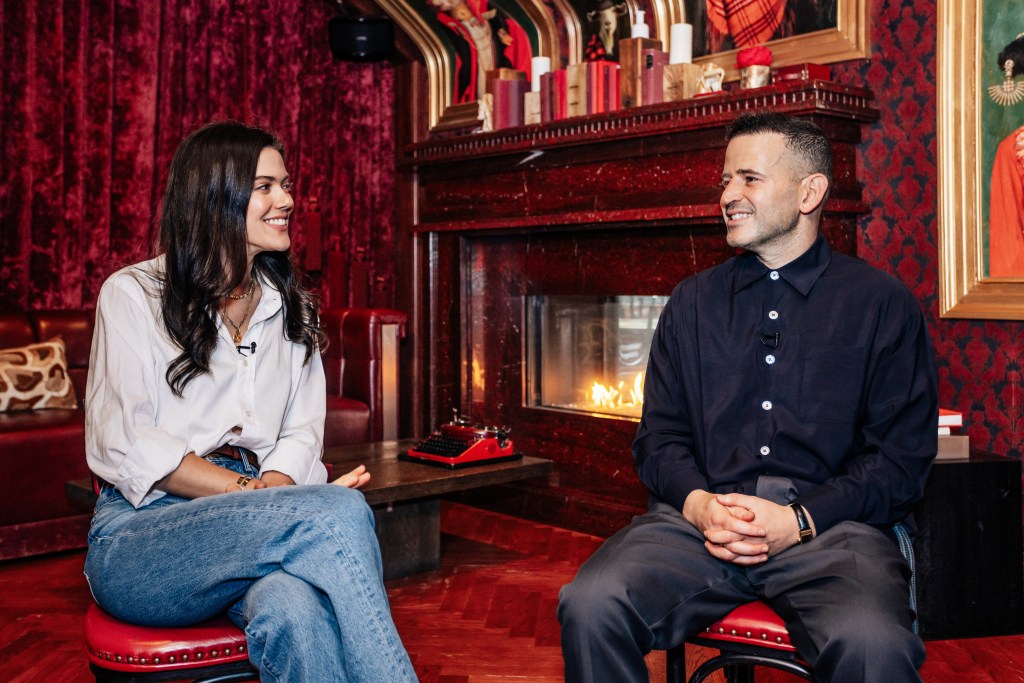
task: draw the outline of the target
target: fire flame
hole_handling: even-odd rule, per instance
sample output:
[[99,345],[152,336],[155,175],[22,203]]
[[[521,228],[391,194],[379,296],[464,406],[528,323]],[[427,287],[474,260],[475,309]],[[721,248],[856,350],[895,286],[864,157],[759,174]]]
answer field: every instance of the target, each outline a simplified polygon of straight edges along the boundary
[[620,381],[616,387],[594,381],[590,392],[592,404],[597,408],[605,410],[621,412],[626,411],[631,412],[638,411],[643,403],[644,372],[640,371],[636,375],[632,384],[632,388],[626,389],[624,381]]

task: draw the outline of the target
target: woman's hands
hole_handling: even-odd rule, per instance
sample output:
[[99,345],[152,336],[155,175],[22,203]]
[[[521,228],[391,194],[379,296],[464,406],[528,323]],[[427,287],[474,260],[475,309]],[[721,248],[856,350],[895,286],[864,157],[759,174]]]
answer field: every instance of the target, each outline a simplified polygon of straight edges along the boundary
[[261,474],[260,479],[265,485],[265,487],[286,486],[295,485],[295,481],[289,476],[278,471],[270,470]]
[[363,464],[348,473],[343,475],[332,482],[332,484],[357,489],[361,487],[370,481],[371,475]]

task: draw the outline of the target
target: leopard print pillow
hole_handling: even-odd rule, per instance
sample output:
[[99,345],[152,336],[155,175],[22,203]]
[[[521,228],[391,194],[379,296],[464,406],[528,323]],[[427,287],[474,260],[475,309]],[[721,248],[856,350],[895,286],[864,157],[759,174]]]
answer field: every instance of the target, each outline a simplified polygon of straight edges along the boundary
[[14,348],[0,350],[0,411],[10,411],[55,408],[78,408],[76,394],[67,370],[65,348],[62,338],[58,336],[46,342]]

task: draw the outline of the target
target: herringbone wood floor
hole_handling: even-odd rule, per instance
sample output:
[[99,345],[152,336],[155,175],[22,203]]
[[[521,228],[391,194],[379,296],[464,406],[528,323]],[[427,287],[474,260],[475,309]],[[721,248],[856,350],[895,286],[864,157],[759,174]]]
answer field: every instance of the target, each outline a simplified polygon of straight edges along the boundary
[[[396,623],[423,683],[551,683],[562,680],[557,621],[554,616],[558,588],[570,580],[579,564],[601,543],[598,538],[459,505],[443,505],[444,564],[438,571],[389,582],[389,594]],[[0,564],[0,683],[77,683],[91,680],[83,653],[80,618],[91,600],[81,572],[83,551]],[[1024,636],[928,642],[928,659],[922,672],[927,683],[1024,681]],[[658,652],[651,656],[652,681],[663,681],[663,657]],[[777,673],[771,682],[798,680]]]

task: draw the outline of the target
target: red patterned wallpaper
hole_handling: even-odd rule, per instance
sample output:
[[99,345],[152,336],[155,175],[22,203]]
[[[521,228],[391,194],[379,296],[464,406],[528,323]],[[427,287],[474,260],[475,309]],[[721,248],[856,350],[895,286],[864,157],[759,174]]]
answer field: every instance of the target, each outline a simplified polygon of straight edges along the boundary
[[938,276],[936,78],[935,0],[874,0],[872,30],[872,59],[835,66],[833,78],[842,82],[865,85],[874,91],[881,118],[868,132],[860,150],[866,199],[871,205],[871,215],[861,221],[857,255],[902,279],[921,300],[929,319],[939,362],[941,405],[964,411],[965,427],[973,446],[1003,454],[1024,455],[1024,386],[1021,375],[1024,358],[1024,322],[949,320],[938,318]]
[[359,273],[359,288],[374,305],[393,305],[394,242],[393,207],[394,181],[393,68],[388,64],[358,65],[334,60],[328,47],[326,24],[333,8],[322,0],[267,0],[256,5],[236,0],[167,0],[155,2],[73,0],[59,3],[3,3],[0,7],[0,145],[4,161],[4,181],[0,186],[0,309],[89,306],[104,279],[119,266],[146,258],[151,250],[153,223],[167,165],[180,139],[192,129],[209,120],[231,118],[268,126],[282,136],[296,189],[297,209],[293,243],[300,256],[307,240],[302,226],[315,196],[322,213],[324,249],[342,252],[347,273]]

